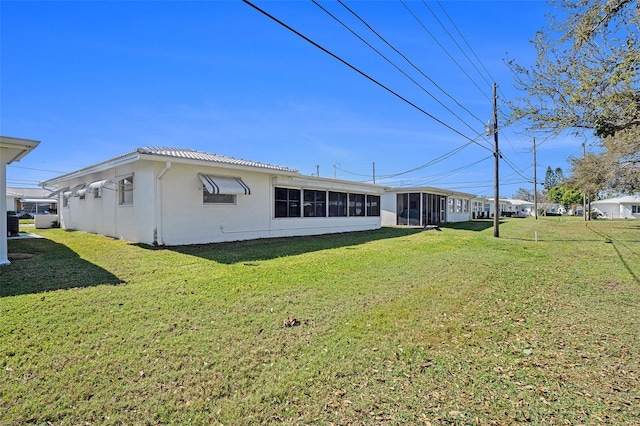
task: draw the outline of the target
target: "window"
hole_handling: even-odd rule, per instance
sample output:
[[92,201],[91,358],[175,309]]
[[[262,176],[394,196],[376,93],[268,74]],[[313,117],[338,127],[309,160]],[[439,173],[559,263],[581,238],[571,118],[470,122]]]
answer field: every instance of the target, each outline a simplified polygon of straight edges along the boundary
[[300,197],[300,189],[292,189],[275,187],[275,218],[286,217],[301,217]]
[[462,199],[455,199],[456,211],[456,213],[461,213],[462,211]]
[[366,197],[366,212],[367,216],[380,216],[380,196],[368,195]]
[[449,198],[448,201],[448,209],[449,213],[454,213],[454,200],[453,198]]
[[469,200],[463,200],[463,211],[464,213],[468,213],[469,211]]
[[329,217],[340,217],[347,216],[347,193],[333,192],[329,192]]
[[207,189],[203,185],[203,204],[236,204],[236,194],[213,194],[209,193]]
[[632,205],[632,214],[640,214],[640,205]]
[[94,198],[102,198],[102,187],[98,187],[93,189],[93,194]]
[[349,216],[365,216],[365,194],[349,194]]
[[304,189],[304,201],[303,205],[304,207],[303,211],[304,217],[326,217],[326,191],[309,190]]
[[119,200],[120,205],[133,205],[133,176],[130,176],[120,180],[118,184]]

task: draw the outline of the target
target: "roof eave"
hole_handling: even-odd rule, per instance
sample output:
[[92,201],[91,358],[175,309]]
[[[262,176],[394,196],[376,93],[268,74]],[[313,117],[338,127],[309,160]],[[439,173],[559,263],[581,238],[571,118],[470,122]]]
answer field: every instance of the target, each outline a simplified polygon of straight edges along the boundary
[[101,172],[108,169],[136,161],[141,157],[136,151],[123,156],[100,163],[72,172],[50,179],[40,182],[41,187],[57,185],[57,184],[75,179],[90,174]]

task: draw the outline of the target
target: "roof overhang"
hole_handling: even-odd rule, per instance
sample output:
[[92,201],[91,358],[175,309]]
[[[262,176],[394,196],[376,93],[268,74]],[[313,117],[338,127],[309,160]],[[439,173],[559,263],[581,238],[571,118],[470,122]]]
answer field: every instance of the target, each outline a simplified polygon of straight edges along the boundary
[[38,146],[40,142],[35,140],[26,139],[3,136],[0,136],[0,149],[3,153],[0,157],[5,164],[9,164],[20,160]]

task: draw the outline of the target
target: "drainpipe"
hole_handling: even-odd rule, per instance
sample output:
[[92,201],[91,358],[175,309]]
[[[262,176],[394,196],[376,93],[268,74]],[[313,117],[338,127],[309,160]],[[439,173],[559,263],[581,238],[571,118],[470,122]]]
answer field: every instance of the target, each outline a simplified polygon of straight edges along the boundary
[[157,177],[156,190],[156,205],[154,213],[155,228],[154,229],[154,245],[163,245],[162,232],[162,179],[166,172],[168,172],[172,165],[172,162],[166,162],[165,168],[161,171]]

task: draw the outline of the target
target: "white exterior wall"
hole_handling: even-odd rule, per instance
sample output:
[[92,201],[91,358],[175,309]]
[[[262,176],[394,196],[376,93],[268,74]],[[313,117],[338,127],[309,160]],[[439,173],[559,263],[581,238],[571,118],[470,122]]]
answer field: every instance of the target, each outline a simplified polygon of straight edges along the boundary
[[[158,219],[160,244],[169,245],[176,245],[245,240],[250,239],[310,235],[378,229],[382,224],[379,216],[364,217],[282,218],[275,218],[275,187],[338,190],[342,192],[363,193],[363,189],[354,185],[336,184],[329,181],[292,184],[288,178],[265,173],[233,170],[224,168],[186,165],[174,163],[162,178],[160,186],[161,200],[157,202],[162,205]],[[240,177],[251,190],[250,195],[236,195],[236,204],[203,204],[203,187],[198,174],[206,174],[216,176]],[[156,164],[156,176],[159,172],[158,167],[165,168],[163,164]],[[367,193],[373,194],[370,188]]]
[[633,219],[640,218],[640,214],[632,214],[632,204],[616,203],[611,203],[595,202],[591,205],[596,208],[604,214],[607,218],[612,219]]
[[[102,198],[95,198],[92,191],[88,190],[84,199],[77,196],[69,197],[66,207],[60,193],[59,206],[60,227],[70,230],[79,230],[137,242],[153,243],[153,168],[151,163],[140,162],[135,164],[129,164],[72,180],[60,185],[72,188],[76,185],[83,183],[87,186],[93,182],[109,179],[117,183],[105,186],[102,190]],[[119,205],[117,181],[130,175],[134,176],[133,193],[133,205]]]
[[[268,173],[209,166],[160,161],[141,160],[59,184],[71,188],[80,183],[88,184],[106,179],[116,181],[133,174],[133,205],[119,205],[117,184],[103,187],[102,198],[95,198],[92,191],[88,190],[84,200],[77,196],[70,197],[68,206],[64,208],[61,198],[59,210],[61,228],[73,230],[79,230],[146,244],[175,245],[196,244],[264,238],[309,235],[379,229],[381,225],[381,216],[306,218],[275,218],[275,187],[322,189],[344,192],[381,195],[383,189],[329,180],[309,180],[296,183],[289,178]],[[204,204],[203,199],[203,186],[198,174],[241,178],[251,190],[250,195],[236,195],[236,204]]]
[[[447,215],[446,222],[462,222],[471,220],[471,211],[472,209],[471,198],[457,196],[447,197]],[[453,207],[453,213],[449,209],[449,199],[454,200]],[[458,199],[461,205],[458,212]],[[467,208],[465,212],[465,200]]]
[[17,211],[17,200],[19,199],[14,196],[7,195],[6,200],[6,210],[9,211]]
[[382,226],[397,226],[397,192],[387,192],[381,196],[381,218]]

